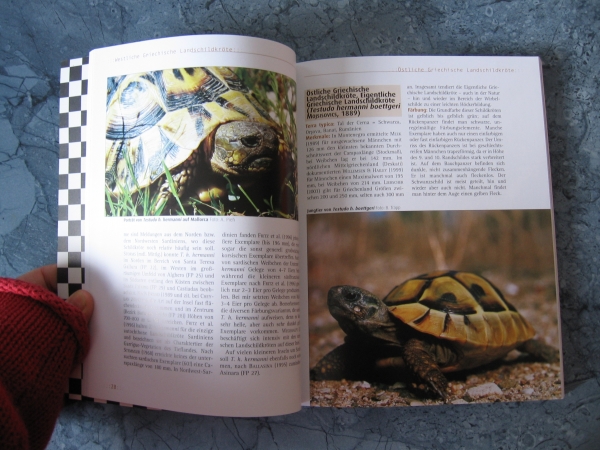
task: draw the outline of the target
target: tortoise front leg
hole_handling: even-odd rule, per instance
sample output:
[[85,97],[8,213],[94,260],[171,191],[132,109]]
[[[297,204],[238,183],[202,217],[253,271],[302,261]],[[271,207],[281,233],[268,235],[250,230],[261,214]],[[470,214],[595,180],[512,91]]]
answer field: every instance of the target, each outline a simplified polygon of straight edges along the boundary
[[[177,172],[171,173],[171,176],[175,190],[175,194],[179,197],[183,194],[185,187],[189,180],[190,175],[189,173],[190,169],[184,169]],[[154,211],[158,211],[166,203],[173,197],[173,191],[171,190],[171,186],[165,173],[164,177],[164,181],[160,186],[158,192],[158,199],[155,204]]]
[[340,380],[344,379],[351,380],[363,380],[368,379],[374,365],[374,360],[373,355],[356,345],[347,343],[344,343],[331,351],[320,360],[310,372],[310,376],[311,380],[319,381],[326,380]]
[[418,379],[424,381],[430,389],[446,400],[448,383],[446,378],[442,373],[428,345],[424,342],[414,338],[407,341],[402,348],[402,356],[406,365],[411,372],[416,375]]

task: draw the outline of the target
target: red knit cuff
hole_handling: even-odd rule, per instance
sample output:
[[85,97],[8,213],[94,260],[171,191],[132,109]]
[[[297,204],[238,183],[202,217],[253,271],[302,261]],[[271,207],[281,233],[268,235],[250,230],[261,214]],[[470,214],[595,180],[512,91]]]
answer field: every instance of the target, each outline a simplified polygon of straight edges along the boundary
[[83,315],[80,310],[43,287],[25,282],[20,280],[4,278],[0,278],[0,295],[3,293],[10,293],[36,300],[55,313],[57,317],[65,322],[71,329],[79,345],[78,351],[75,360],[75,364],[81,362],[87,354],[90,344],[90,339],[87,324]]
[[74,364],[81,361],[89,349],[89,336],[85,319],[80,310],[44,288],[21,281],[0,278],[0,391],[0,422],[4,422],[0,429],[0,447],[4,448],[4,441],[10,438],[14,442],[28,442],[31,449],[43,449],[50,438],[61,407],[69,375]]
[[18,411],[13,403],[13,398],[0,381],[0,439],[2,448],[6,450],[11,449],[18,450],[29,449],[29,433]]

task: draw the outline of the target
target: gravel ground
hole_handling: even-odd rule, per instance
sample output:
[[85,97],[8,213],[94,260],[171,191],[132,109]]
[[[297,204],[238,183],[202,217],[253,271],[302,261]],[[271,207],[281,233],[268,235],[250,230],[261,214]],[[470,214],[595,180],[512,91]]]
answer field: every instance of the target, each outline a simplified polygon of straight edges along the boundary
[[[471,371],[452,375],[449,384],[447,403],[456,404],[523,401],[557,399],[562,398],[562,388],[560,364],[521,362],[517,359],[511,360],[506,359],[496,364],[476,371]],[[429,398],[417,389],[403,382],[398,382],[392,386],[364,381],[311,381],[311,405],[316,406],[349,407],[380,407],[437,405],[444,404],[442,400]]]
[[[446,402],[455,404],[558,399],[563,397],[562,372],[560,363],[549,364],[532,361],[530,357],[515,350],[511,352],[502,360],[468,371],[446,374],[449,381],[449,396]],[[317,406],[352,407],[391,406],[410,406],[444,404],[442,400],[430,397],[426,393],[404,380],[399,380],[393,385],[378,383],[371,380],[343,380],[339,381],[311,381],[311,405]],[[529,281],[521,280],[519,290],[508,296],[510,300],[537,331],[537,338],[558,349],[560,341],[559,337],[553,279],[549,277],[543,280]],[[315,365],[325,354],[342,343],[345,335],[326,309],[321,309],[312,316],[312,326],[320,331],[311,335],[311,368]]]

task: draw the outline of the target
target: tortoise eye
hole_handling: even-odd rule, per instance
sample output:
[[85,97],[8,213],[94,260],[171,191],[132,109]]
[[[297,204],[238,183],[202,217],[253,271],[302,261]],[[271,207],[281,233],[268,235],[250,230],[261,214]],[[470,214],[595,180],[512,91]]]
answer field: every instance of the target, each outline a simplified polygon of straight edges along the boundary
[[253,148],[259,146],[261,141],[260,137],[256,136],[248,136],[241,138],[241,140],[242,144],[247,147]]
[[345,296],[347,300],[352,301],[358,300],[360,296],[357,292],[350,291],[345,293]]
[[356,306],[353,308],[354,312],[358,313],[361,312],[361,308],[358,306]]

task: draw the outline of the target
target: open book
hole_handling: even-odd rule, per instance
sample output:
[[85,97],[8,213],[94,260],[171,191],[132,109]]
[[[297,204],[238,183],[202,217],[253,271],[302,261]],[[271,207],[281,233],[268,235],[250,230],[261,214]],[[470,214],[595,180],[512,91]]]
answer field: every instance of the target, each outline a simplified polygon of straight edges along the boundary
[[[359,57],[296,63],[293,50],[276,42],[237,36],[194,36],[155,40],[96,50],[87,58],[69,61],[61,69],[58,257],[60,292],[65,297],[82,286],[93,294],[97,304],[91,324],[92,348],[83,366],[71,379],[72,396],[208,415],[257,416],[291,413],[303,405],[378,406],[560,398],[563,394],[561,363],[542,359],[527,344],[533,337],[559,359],[560,340],[551,189],[540,60],[532,57]],[[435,366],[434,376],[422,372],[427,365]]]

